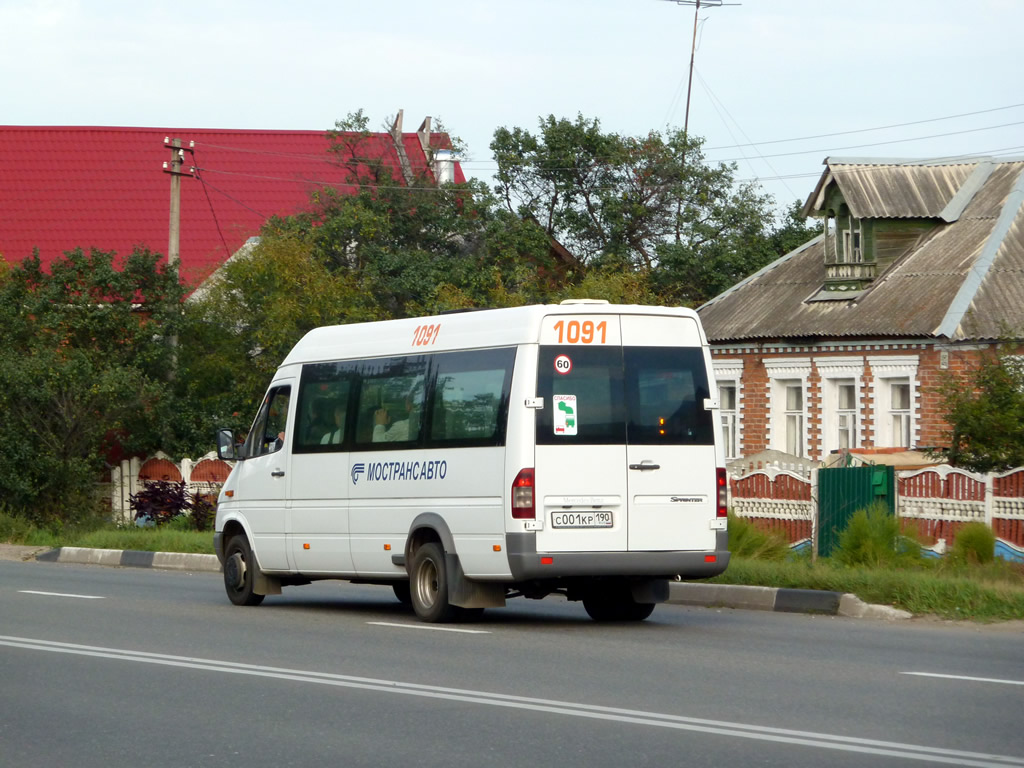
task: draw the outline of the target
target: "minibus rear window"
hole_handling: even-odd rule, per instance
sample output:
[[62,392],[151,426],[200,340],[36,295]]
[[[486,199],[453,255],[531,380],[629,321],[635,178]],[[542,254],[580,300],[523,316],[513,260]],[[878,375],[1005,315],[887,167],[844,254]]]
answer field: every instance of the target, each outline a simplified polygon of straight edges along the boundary
[[705,409],[704,402],[710,396],[704,364],[703,350],[695,347],[627,347],[623,349],[628,420],[627,427],[627,443],[632,444],[713,445],[713,413]]
[[544,399],[544,407],[537,412],[537,444],[605,445],[625,443],[626,437],[622,355],[621,348],[616,346],[541,346],[539,355],[538,395]]
[[665,444],[670,445],[713,445],[713,415],[703,407],[709,392],[703,352],[699,347],[584,347],[578,346],[540,346],[537,395],[544,398],[544,408],[537,412],[537,443],[543,445]]

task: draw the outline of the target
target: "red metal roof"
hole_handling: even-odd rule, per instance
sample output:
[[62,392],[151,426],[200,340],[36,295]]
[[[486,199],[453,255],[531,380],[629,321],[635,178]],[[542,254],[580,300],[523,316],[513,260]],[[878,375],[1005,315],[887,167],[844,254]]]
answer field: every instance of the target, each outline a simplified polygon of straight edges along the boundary
[[[194,141],[194,154],[185,153],[184,168],[198,167],[197,177],[181,177],[180,270],[183,280],[195,286],[235,252],[271,215],[288,215],[307,209],[310,191],[326,186],[355,191],[347,172],[328,151],[329,141],[325,131],[282,131],[155,128],[0,126],[0,253],[7,262],[18,263],[38,247],[44,266],[66,251],[79,247],[115,251],[124,258],[138,245],[167,254],[171,176],[163,171],[163,163],[170,160],[171,150],[165,147],[165,138],[181,139],[185,147]],[[364,151],[392,165],[394,178],[403,178],[390,134],[381,133],[370,136]],[[417,133],[403,133],[403,146],[417,176],[429,170]],[[447,146],[447,136],[433,134],[431,146]],[[465,182],[461,168],[455,163],[455,182]]]

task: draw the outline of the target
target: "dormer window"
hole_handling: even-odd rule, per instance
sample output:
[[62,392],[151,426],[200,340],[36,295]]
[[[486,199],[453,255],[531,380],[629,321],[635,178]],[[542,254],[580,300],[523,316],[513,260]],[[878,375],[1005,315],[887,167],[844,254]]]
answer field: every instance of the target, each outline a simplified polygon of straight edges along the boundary
[[848,300],[856,298],[869,288],[877,273],[877,266],[871,252],[873,224],[870,219],[864,220],[853,216],[845,203],[840,202],[835,208],[830,207],[823,212],[825,236],[823,246],[825,261],[826,275],[823,287],[808,300],[812,301],[833,300]]
[[861,234],[860,219],[849,218],[850,225],[848,229],[843,230],[843,256],[842,261],[849,263],[863,263],[862,239]]

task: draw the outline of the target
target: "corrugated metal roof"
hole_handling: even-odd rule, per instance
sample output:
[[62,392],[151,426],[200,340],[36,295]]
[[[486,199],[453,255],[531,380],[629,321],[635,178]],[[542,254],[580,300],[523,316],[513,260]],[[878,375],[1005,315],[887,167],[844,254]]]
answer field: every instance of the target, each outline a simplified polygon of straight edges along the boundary
[[[180,272],[185,280],[198,283],[236,251],[271,215],[289,215],[307,208],[311,191],[326,186],[353,191],[348,173],[328,151],[329,142],[325,131],[281,131],[168,128],[46,127],[0,126],[0,253],[8,262],[19,262],[38,247],[44,265],[67,250],[97,248],[127,256],[137,244],[165,254],[168,244],[170,177],[161,170],[171,151],[164,146],[165,136],[195,142],[195,155],[186,154],[184,167],[198,166],[201,180],[184,177],[181,186]],[[387,133],[371,134],[369,152],[394,168],[394,177],[401,178],[393,140]],[[402,141],[414,170],[425,171],[425,156],[416,133],[404,133]],[[456,182],[465,181],[461,168],[456,164]]]
[[[832,180],[838,187],[852,215],[857,218],[938,218],[964,182],[976,168],[977,162],[946,166],[912,166],[829,164]],[[814,212],[819,212],[823,199],[819,193],[819,199],[815,201]]]
[[[772,339],[926,337],[957,339],[991,339],[1013,334],[1024,337],[1024,160],[996,164],[972,193],[955,222],[944,223],[891,265],[869,288],[850,301],[807,301],[823,287],[826,272],[822,240],[786,256],[754,277],[709,302],[698,311],[711,342]],[[862,209],[892,215],[894,211],[909,211],[913,184],[924,179],[930,191],[915,198],[935,213],[914,218],[936,218],[959,190],[944,186],[957,177],[965,184],[971,173],[971,165],[957,164],[958,171],[942,172],[941,167],[914,165],[903,168],[907,175],[899,182],[899,167],[890,166],[870,184],[863,175],[855,185]],[[892,192],[898,201],[870,201],[867,196],[872,184],[879,194]],[[818,193],[836,178],[830,166],[818,184]]]

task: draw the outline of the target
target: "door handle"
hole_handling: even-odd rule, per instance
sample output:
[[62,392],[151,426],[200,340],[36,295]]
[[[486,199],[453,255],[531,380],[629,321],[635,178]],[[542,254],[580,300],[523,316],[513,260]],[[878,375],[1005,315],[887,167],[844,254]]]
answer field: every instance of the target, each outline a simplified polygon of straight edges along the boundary
[[643,471],[652,470],[656,470],[660,469],[660,465],[647,461],[637,464],[629,464],[629,470],[638,470]]
[[285,476],[285,474],[284,470],[277,469],[271,472],[272,477],[281,477]]

